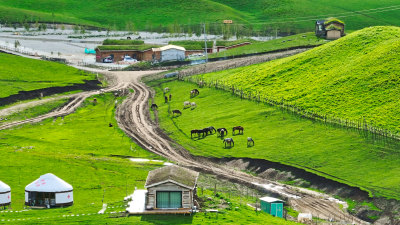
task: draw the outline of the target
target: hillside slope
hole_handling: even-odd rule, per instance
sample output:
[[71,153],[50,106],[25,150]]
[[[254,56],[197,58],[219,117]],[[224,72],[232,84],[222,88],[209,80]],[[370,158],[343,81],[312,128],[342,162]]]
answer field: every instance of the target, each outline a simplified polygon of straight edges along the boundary
[[400,27],[371,27],[353,33],[341,39],[329,43],[298,55],[261,64],[203,75],[205,80],[219,80],[228,84],[240,87],[247,91],[258,92],[262,95],[279,101],[284,99],[306,109],[322,114],[339,117],[344,119],[359,120],[363,118],[369,123],[398,132],[400,131],[400,110],[398,106],[400,93]]
[[236,0],[196,0],[188,2],[183,0],[137,0],[127,1],[119,0],[109,1],[89,0],[85,1],[71,0],[0,0],[0,20],[5,21],[21,21],[25,18],[29,22],[41,21],[71,23],[125,29],[127,23],[133,23],[138,29],[153,29],[160,26],[191,24],[197,25],[202,22],[218,23],[225,19],[232,19],[234,23],[253,24],[254,28],[263,30],[278,27],[282,32],[301,30],[305,29],[309,31],[313,29],[315,19],[322,19],[330,16],[334,16],[344,19],[347,24],[347,29],[358,29],[373,25],[400,25],[400,19],[397,15],[400,10],[399,2],[395,0],[383,0],[379,1],[369,0],[355,0],[351,1],[339,0],[333,2],[328,0],[313,1],[303,0],[285,0],[281,1],[269,0],[242,1]]

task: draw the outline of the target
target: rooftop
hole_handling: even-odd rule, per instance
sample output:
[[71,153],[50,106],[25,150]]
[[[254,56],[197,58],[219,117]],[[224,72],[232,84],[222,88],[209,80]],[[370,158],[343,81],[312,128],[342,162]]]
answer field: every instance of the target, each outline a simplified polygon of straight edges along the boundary
[[157,169],[149,172],[146,182],[145,186],[146,188],[150,187],[169,181],[173,181],[189,188],[194,188],[197,182],[197,177],[198,179],[199,173],[195,171],[194,171],[181,167],[174,165],[170,165],[172,166],[168,166]]

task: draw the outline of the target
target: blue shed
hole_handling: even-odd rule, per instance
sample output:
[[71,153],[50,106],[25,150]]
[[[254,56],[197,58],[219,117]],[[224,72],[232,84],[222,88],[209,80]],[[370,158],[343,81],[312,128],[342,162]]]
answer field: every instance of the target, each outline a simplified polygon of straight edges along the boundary
[[260,199],[260,204],[261,210],[267,213],[277,217],[283,218],[283,212],[284,208],[283,207],[284,201],[276,198],[268,197],[263,197],[261,198]]

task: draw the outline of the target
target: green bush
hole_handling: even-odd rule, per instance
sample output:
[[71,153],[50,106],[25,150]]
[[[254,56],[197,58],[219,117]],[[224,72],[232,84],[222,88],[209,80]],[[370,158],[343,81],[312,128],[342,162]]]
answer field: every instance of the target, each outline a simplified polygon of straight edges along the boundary
[[103,45],[140,45],[144,44],[144,41],[142,40],[131,40],[123,39],[119,40],[113,39],[107,39],[103,41]]

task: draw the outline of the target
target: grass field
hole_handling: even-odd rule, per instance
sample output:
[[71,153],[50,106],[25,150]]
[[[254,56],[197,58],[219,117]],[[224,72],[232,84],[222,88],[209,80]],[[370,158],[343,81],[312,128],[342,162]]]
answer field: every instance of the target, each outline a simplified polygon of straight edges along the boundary
[[400,52],[400,27],[371,27],[353,33],[343,38],[294,56],[265,63],[202,75],[199,75],[207,81],[218,80],[229,86],[234,85],[244,90],[253,92],[277,101],[285,100],[307,110],[316,112],[321,115],[327,115],[355,121],[359,121],[363,119],[369,124],[396,132],[400,132],[400,113],[398,105],[400,92],[398,71],[400,71],[400,60],[398,56]]
[[84,83],[84,80],[92,80],[96,79],[96,76],[62,64],[52,62],[36,60],[8,54],[0,53],[0,83],[1,87],[0,94],[0,99],[11,95],[18,94],[19,91],[28,91],[51,87],[60,87]]
[[218,53],[209,54],[208,57],[211,58],[237,56],[256,53],[269,52],[277,50],[284,50],[289,48],[310,46],[321,45],[329,42],[324,39],[317,38],[314,33],[310,32],[308,33],[304,33],[285,37],[268,41],[258,42],[254,42],[250,45],[248,45],[236,48],[229,49]]
[[205,21],[214,23],[218,22],[219,29],[228,29],[222,27],[222,20],[231,19],[235,23],[245,24],[244,28],[262,30],[277,28],[284,32],[306,29],[310,32],[314,27],[315,19],[323,19],[330,16],[340,17],[347,23],[346,28],[352,30],[374,25],[400,25],[400,19],[397,15],[399,11],[399,4],[397,0],[387,0],[377,1],[371,0],[363,1],[359,0],[351,1],[339,0],[334,2],[326,0],[317,1],[297,0],[286,0],[282,1],[264,0],[247,1],[231,0],[194,0],[189,4],[182,0],[165,0],[161,1],[151,0],[145,0],[100,2],[95,0],[89,0],[84,2],[75,0],[60,0],[56,1],[46,0],[35,1],[11,0],[0,0],[0,13],[2,20],[21,21],[25,18],[29,22],[41,21],[71,23],[104,27],[111,27],[125,29],[129,23],[139,29],[154,29],[160,26],[177,30],[174,26],[181,24],[195,24],[200,31],[198,24]]
[[[256,213],[244,203],[255,201],[237,196],[229,200],[232,204],[230,208],[221,210],[219,216],[201,213],[191,216],[159,216],[137,216],[116,218],[121,215],[120,211],[125,211],[126,203],[122,200],[127,194],[131,194],[136,187],[143,188],[149,170],[162,166],[161,162],[132,163],[125,157],[134,157],[154,159],[163,159],[140,148],[134,143],[118,128],[108,126],[109,123],[116,124],[113,111],[115,99],[112,94],[91,97],[73,114],[56,120],[50,119],[37,124],[27,125],[13,129],[0,131],[0,180],[10,185],[12,189],[12,209],[6,212],[0,211],[0,223],[8,221],[19,224],[130,224],[211,224],[219,223],[236,224],[259,224],[263,221],[269,221],[269,224],[296,224],[261,213]],[[25,186],[40,176],[49,172],[53,173],[74,186],[74,205],[70,207],[46,210],[32,210],[24,211],[24,190]],[[212,196],[206,189],[200,196],[206,198],[210,196],[213,200],[205,207],[212,207],[211,203],[220,201],[221,197]],[[104,216],[96,213],[102,208],[103,196],[108,208]],[[92,102],[96,97],[98,102],[95,106]]]
[[[200,96],[190,99],[189,91],[198,86],[190,83],[174,81],[169,83],[162,80],[150,83],[157,91],[156,102],[159,107],[159,114],[161,126],[169,135],[193,154],[209,157],[228,157],[264,159],[297,167],[340,182],[359,187],[370,192],[374,196],[382,196],[390,198],[400,199],[400,190],[398,184],[400,180],[399,142],[385,142],[374,139],[370,135],[349,129],[337,128],[308,120],[282,111],[278,108],[241,99],[228,92],[207,88],[199,88]],[[191,129],[201,129],[210,126],[218,128],[224,127],[228,129],[228,137],[233,137],[236,145],[232,148],[225,149],[222,140],[215,134],[202,139],[195,138],[191,139],[190,134]],[[170,103],[170,110],[177,109],[182,111],[182,116],[173,118],[168,113],[168,104],[163,103],[163,95],[161,89],[165,87],[170,87],[173,99]],[[232,136],[232,127],[240,125],[244,127],[244,135]],[[183,101],[195,101],[198,107],[193,110],[187,109],[183,110]],[[247,137],[252,137],[255,141],[255,147],[247,147]]]

